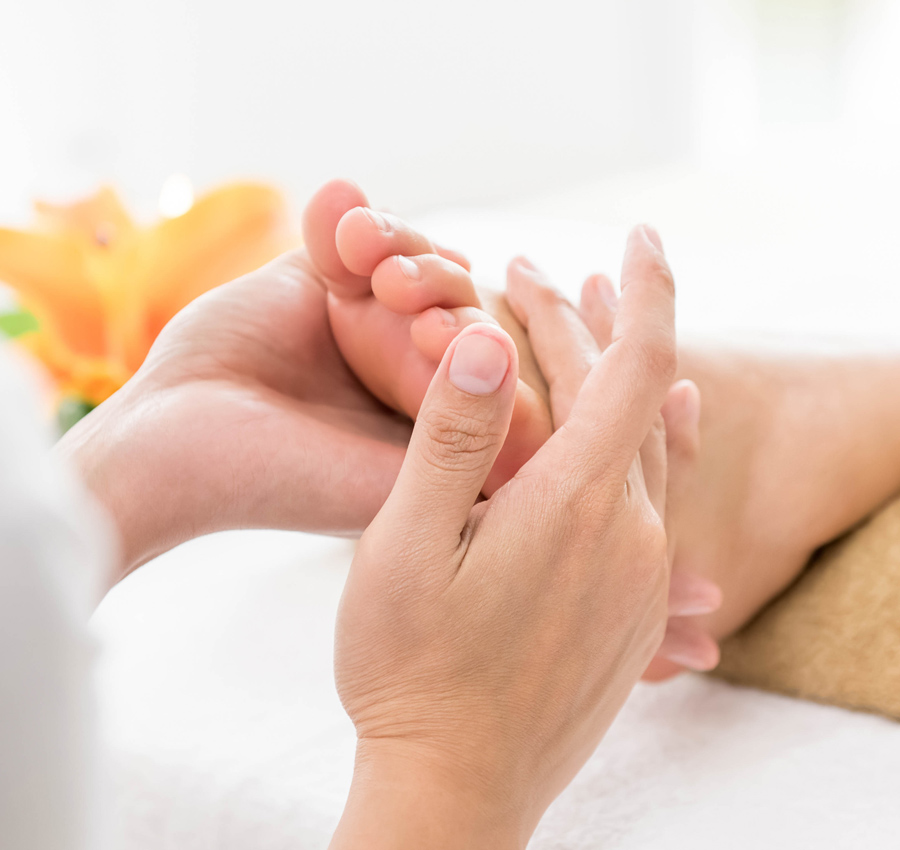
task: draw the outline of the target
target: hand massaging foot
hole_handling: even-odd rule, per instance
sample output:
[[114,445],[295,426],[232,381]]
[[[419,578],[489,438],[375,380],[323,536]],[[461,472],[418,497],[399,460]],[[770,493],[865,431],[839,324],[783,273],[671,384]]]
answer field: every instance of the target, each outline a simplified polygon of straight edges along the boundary
[[[717,639],[733,633],[796,578],[815,550],[845,532],[900,489],[900,394],[884,391],[900,380],[900,354],[891,353],[835,356],[819,352],[741,352],[717,346],[688,346],[680,351],[680,375],[698,383],[702,394],[701,447],[695,476],[678,509],[675,532],[678,543],[673,577],[702,575],[721,586],[725,602],[717,612],[697,619]],[[310,204],[303,224],[309,254],[328,282],[331,319],[338,345],[359,376],[385,403],[414,417],[439,359],[458,329],[473,322],[497,319],[518,343],[521,379],[511,436],[486,488],[489,493],[503,484],[551,433],[547,390],[523,330],[499,294],[474,290],[464,257],[436,246],[393,217],[379,217],[365,209],[366,197],[352,184],[337,182],[324,186]],[[581,305],[583,316],[590,312],[593,326],[613,323],[610,301],[594,297]],[[657,657],[647,675],[659,680],[679,671],[679,665]]]
[[[553,432],[548,391],[522,326],[512,314],[504,296],[492,291],[475,292],[465,259],[430,242],[397,219],[380,216],[365,207],[366,197],[353,185],[339,180],[324,186],[311,201],[304,216],[304,236],[309,255],[329,289],[329,311],[337,343],[359,377],[387,404],[414,417],[436,368],[449,342],[464,326],[477,321],[499,322],[513,337],[519,349],[520,375],[516,409],[507,442],[485,490],[489,493],[502,486]],[[683,613],[715,609],[722,598],[717,588],[701,578],[685,574],[674,574],[670,591],[670,623],[659,654],[696,669],[711,669],[718,661],[718,646],[697,625],[688,623]],[[682,387],[672,396],[668,414],[674,422],[689,416],[670,439],[670,463],[693,464],[693,427]],[[546,286],[535,270],[530,286]]]
[[[323,274],[329,290],[328,307],[332,329],[342,354],[366,387],[386,405],[415,418],[441,357],[452,339],[465,326],[480,321],[497,322],[483,307],[471,279],[464,257],[438,247],[393,216],[377,213],[366,207],[367,199],[355,185],[336,180],[321,189],[310,203],[304,216],[304,238],[310,257]],[[488,496],[509,480],[553,433],[544,382],[529,353],[520,357],[520,377],[509,435],[483,490]],[[500,297],[492,307],[501,314]],[[523,336],[519,327],[517,343]]]

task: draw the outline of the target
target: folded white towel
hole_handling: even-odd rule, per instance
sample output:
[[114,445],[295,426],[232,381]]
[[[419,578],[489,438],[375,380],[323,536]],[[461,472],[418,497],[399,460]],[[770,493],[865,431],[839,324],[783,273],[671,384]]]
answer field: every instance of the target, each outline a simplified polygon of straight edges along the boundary
[[[237,850],[326,847],[342,806],[352,768],[354,733],[340,706],[331,679],[332,622],[352,548],[347,542],[292,534],[243,532],[214,536],[184,546],[126,580],[101,607],[94,621],[106,640],[103,687],[115,767],[115,799],[122,812],[121,850],[157,848]],[[828,848],[894,848],[899,827],[897,767],[900,762],[900,725],[875,717],[738,688],[701,676],[688,676],[662,686],[639,686],[592,761],[546,815],[531,845],[539,850],[686,847],[698,850],[817,847]]]

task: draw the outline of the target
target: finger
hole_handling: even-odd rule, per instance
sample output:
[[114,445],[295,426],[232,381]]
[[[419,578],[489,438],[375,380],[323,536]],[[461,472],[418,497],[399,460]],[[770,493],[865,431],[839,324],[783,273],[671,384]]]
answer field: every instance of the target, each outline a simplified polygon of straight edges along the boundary
[[459,546],[459,536],[480,493],[508,432],[517,383],[517,360],[514,343],[503,330],[493,325],[479,324],[465,329],[451,344],[437,371],[421,406],[405,460],[395,486],[380,516],[393,528],[403,528],[410,544],[423,546],[431,550]]
[[465,255],[453,249],[448,248],[432,241],[435,252],[442,257],[463,267],[467,271],[471,272],[471,263]]
[[658,414],[653,423],[640,449],[640,470],[642,474],[647,495],[658,516],[665,522],[666,516],[666,499],[668,470],[666,448],[666,427],[662,416]]
[[410,327],[410,333],[413,344],[426,357],[436,363],[440,362],[453,339],[466,327],[478,323],[499,324],[495,318],[483,310],[473,307],[462,307],[450,309],[434,307],[425,311],[415,318]]
[[720,656],[718,644],[694,621],[689,618],[669,618],[664,638],[656,656],[693,671],[709,671],[717,666]]
[[336,232],[336,242],[339,256],[348,269],[357,275],[371,276],[378,264],[392,255],[412,256],[435,253],[434,245],[430,240],[399,218],[390,214],[377,212],[369,208],[361,206],[347,212],[339,222]]
[[701,397],[696,384],[689,380],[681,380],[672,385],[662,408],[662,415],[666,425],[666,443],[668,463],[667,504],[667,532],[670,550],[670,562],[674,562],[677,543],[677,532],[697,460],[700,445],[699,424],[701,408]]
[[434,254],[430,253],[411,257],[396,254],[378,263],[372,274],[372,290],[380,302],[392,311],[403,314],[416,314],[435,306],[449,308],[481,306],[471,277],[468,271],[458,264]]
[[699,616],[713,613],[720,608],[723,600],[721,589],[712,581],[696,574],[682,571],[672,575],[669,588],[668,605],[668,611],[669,617],[688,617]]
[[586,377],[599,358],[600,352],[594,339],[574,308],[526,258],[517,258],[510,263],[507,273],[507,298],[515,316],[525,327],[539,367],[549,386],[554,427],[558,428],[565,422]]
[[353,297],[368,293],[369,283],[367,278],[358,276],[349,270],[339,256],[336,241],[336,233],[339,222],[348,211],[369,204],[366,196],[356,184],[345,180],[335,180],[326,184],[316,192],[305,208],[302,219],[302,229],[305,248],[312,263],[320,273],[330,291],[339,297]]
[[601,350],[605,350],[612,341],[613,326],[618,307],[618,298],[614,286],[607,276],[600,274],[588,277],[582,288],[579,312],[583,320],[592,333],[594,338]]
[[[661,407],[677,366],[674,323],[674,286],[671,273],[663,255],[651,239],[646,228],[642,226],[634,229],[630,235],[623,267],[620,306],[614,322],[612,342],[586,379],[561,436],[559,452],[579,459],[579,482],[595,482],[602,477],[614,482],[626,475]],[[604,434],[606,445],[615,450],[597,451],[598,432]]]
[[[517,382],[515,402],[510,427],[510,434],[503,447],[503,451],[487,479],[483,491],[486,495],[490,495],[509,480],[525,464],[553,433],[553,427],[545,397],[520,378]],[[410,328],[411,337],[418,350],[435,363],[440,362],[448,346],[465,327],[478,322],[486,322],[499,326],[499,322],[493,317],[475,308],[458,308],[454,310],[432,308],[415,319]]]

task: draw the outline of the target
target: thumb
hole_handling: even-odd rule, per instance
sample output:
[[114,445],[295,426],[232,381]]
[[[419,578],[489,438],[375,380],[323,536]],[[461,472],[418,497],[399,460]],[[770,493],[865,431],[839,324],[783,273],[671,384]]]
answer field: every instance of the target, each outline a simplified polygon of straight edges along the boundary
[[429,548],[447,542],[455,546],[506,437],[513,409],[518,371],[517,353],[512,339],[500,327],[478,322],[466,328],[450,344],[434,376],[421,406],[403,465],[393,489],[379,516],[379,524],[386,523],[391,529],[401,529],[405,540],[411,544],[416,537]]

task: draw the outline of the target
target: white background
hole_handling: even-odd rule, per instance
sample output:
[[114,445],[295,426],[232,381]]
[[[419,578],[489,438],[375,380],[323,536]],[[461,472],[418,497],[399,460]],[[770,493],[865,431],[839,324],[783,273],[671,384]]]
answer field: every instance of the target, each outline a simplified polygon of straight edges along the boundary
[[[809,169],[812,155],[824,180],[845,166],[874,163],[896,180],[900,125],[900,9],[894,0],[563,0],[551,3],[501,0],[388,0],[384,2],[267,0],[243,3],[202,0],[9,0],[0,14],[0,217],[23,221],[30,196],[67,197],[112,180],[146,216],[152,213],[164,178],[185,171],[200,188],[235,177],[262,177],[285,187],[298,205],[320,182],[338,174],[354,177],[380,201],[408,213],[448,205],[516,202],[627,175],[619,196],[629,196],[630,177],[674,168],[680,174]],[[615,219],[617,205],[597,195],[592,214]]]
[[[340,174],[356,178],[378,202],[425,220],[448,241],[473,252],[479,269],[498,276],[508,255],[529,251],[572,293],[579,274],[613,265],[623,226],[644,218],[662,230],[678,278],[680,321],[698,330],[762,327],[784,331],[890,332],[900,314],[900,49],[900,3],[887,0],[621,0],[617,2],[293,2],[266,0],[243,4],[193,0],[6,0],[0,11],[0,220],[24,224],[31,197],[67,198],[111,181],[149,219],[168,175],[185,172],[199,189],[236,177],[261,177],[285,188],[297,208],[321,181]],[[341,805],[352,759],[352,736],[329,681],[331,620],[348,554],[346,544],[248,533],[200,541],[142,569],[107,598],[94,621],[108,648],[101,678],[123,847],[323,847]],[[689,678],[656,693],[642,689],[581,779],[549,814],[536,847],[703,847],[892,846],[896,837],[896,724]]]

